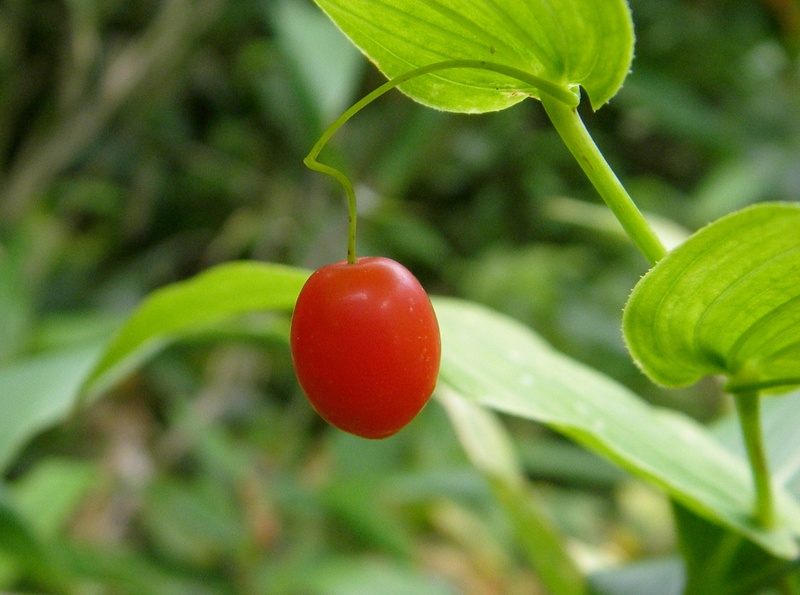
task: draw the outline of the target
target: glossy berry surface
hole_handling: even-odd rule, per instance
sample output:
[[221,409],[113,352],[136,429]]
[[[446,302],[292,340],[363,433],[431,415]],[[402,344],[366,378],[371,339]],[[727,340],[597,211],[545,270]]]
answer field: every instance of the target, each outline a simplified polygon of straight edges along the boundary
[[405,267],[393,260],[381,257],[364,257],[351,264],[342,261],[324,266],[312,274],[300,292],[292,317],[291,352],[297,377],[312,406],[327,421],[340,429],[365,438],[383,438],[393,435],[410,422],[425,405],[433,392],[438,375],[441,351],[439,329],[432,305],[423,287]]

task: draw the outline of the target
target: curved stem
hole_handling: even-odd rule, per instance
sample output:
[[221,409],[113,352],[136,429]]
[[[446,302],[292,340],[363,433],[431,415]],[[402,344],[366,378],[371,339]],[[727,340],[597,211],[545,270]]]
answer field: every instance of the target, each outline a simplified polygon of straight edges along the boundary
[[356,248],[355,244],[356,232],[357,207],[355,193],[352,184],[345,174],[333,167],[320,163],[317,158],[324,147],[341,126],[362,109],[387,92],[412,79],[439,71],[452,69],[467,68],[490,71],[505,75],[520,81],[553,97],[553,101],[570,106],[577,106],[580,97],[573,90],[562,87],[524,71],[498,63],[475,60],[450,60],[432,64],[417,68],[392,79],[374,90],[350,107],[325,130],[304,160],[305,165],[311,169],[331,176],[341,184],[345,191],[348,201],[349,224],[347,262],[352,263],[356,262]]
[[666,249],[622,185],[608,164],[583,124],[575,108],[554,100],[543,94],[541,101],[555,128],[585,173],[638,249],[652,266],[666,254]]
[[341,184],[347,197],[348,205],[348,237],[347,262],[353,264],[357,261],[356,248],[357,204],[354,188],[348,177],[340,171],[332,167],[318,162],[309,155],[304,161],[307,167],[314,170],[331,176]]
[[666,254],[665,248],[622,185],[595,144],[577,113],[579,98],[574,89],[560,86],[518,69],[492,62],[473,60],[449,60],[421,67],[394,78],[374,90],[348,109],[327,128],[304,160],[306,167],[332,176],[342,185],[347,195],[349,207],[349,229],[348,262],[355,262],[356,197],[351,182],[341,171],[317,161],[318,155],[336,131],[353,116],[383,94],[411,79],[443,70],[465,68],[484,70],[499,73],[520,81],[542,92],[540,100],[559,134],[590,180],[636,246],[650,263],[654,264]]
[[756,392],[742,392],[734,395],[735,403],[752,473],[756,497],[754,512],[754,516],[762,527],[768,528],[774,525],[775,521],[774,499],[772,485],[764,445],[761,418],[761,396]]

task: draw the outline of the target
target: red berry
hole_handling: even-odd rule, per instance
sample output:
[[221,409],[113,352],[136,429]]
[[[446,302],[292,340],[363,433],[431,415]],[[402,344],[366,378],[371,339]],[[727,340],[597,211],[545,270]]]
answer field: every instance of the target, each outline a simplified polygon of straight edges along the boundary
[[365,438],[383,438],[393,435],[410,422],[425,405],[433,392],[439,371],[441,349],[439,329],[432,305],[424,289],[413,275],[398,262],[383,257],[365,257],[350,265],[343,261],[327,265],[314,272],[301,290],[293,313],[291,332],[291,352],[298,380],[313,407],[327,421],[340,429]]

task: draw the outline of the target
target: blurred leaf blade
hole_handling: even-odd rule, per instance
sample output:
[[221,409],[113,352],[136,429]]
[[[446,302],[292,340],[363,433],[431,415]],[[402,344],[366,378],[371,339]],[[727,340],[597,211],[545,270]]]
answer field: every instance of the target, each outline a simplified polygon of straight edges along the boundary
[[436,393],[439,401],[445,408],[461,444],[473,465],[485,475],[512,484],[519,483],[522,478],[522,471],[516,454],[507,435],[493,413],[455,392],[442,387]]
[[800,207],[793,203],[762,203],[726,216],[702,229],[665,257],[636,285],[626,306],[623,324],[628,347],[637,363],[654,381],[667,386],[680,386],[692,383],[707,375],[724,374],[730,378],[732,386],[760,385],[785,387],[800,383],[800,326],[800,285],[797,281],[800,268]]
[[650,560],[594,573],[590,578],[593,593],[597,595],[640,595],[645,592],[651,595],[680,595],[684,593],[685,573],[681,560],[676,556],[662,559]]
[[[489,61],[522,70],[570,91],[582,84],[596,109],[607,102],[619,89],[630,67],[633,49],[633,30],[629,8],[623,0],[572,0],[555,4],[511,0],[502,4],[451,0],[432,2],[409,2],[405,0],[316,0],[319,6],[389,79],[419,67],[447,60],[465,59]],[[539,90],[508,77],[482,71],[464,70],[442,73],[404,84],[401,89],[415,100],[432,107],[449,111],[478,113],[506,108],[529,96],[539,97]]]
[[318,561],[306,568],[298,569],[284,592],[300,592],[312,595],[343,595],[375,593],[400,594],[411,593],[422,595],[448,595],[453,592],[450,587],[418,570],[389,562],[341,554],[330,556],[320,563]]
[[509,437],[494,414],[473,401],[441,386],[437,391],[438,399],[446,409],[460,441],[472,463],[485,475],[495,496],[509,517],[528,560],[550,593],[554,595],[578,595],[587,591],[582,574],[568,554],[562,537],[547,515],[542,503],[526,487],[523,474]]
[[13,500],[22,517],[26,518],[38,536],[48,539],[55,539],[79,506],[92,485],[97,482],[99,475],[98,469],[88,462],[56,458],[50,458],[41,462],[12,485],[11,494]]
[[0,369],[0,410],[3,414],[0,418],[0,469],[6,469],[25,442],[38,432],[64,419],[74,406],[82,383],[100,355],[100,348],[96,346],[52,352],[14,362]]
[[257,311],[290,310],[308,274],[305,270],[280,265],[252,262],[235,262],[216,266],[187,281],[176,283],[153,292],[130,317],[108,347],[86,381],[85,388],[88,392],[100,390],[164,345],[179,336],[207,329],[216,323],[240,314]]
[[179,595],[189,593],[200,595],[232,595],[234,591],[229,585],[208,574],[198,576],[184,571],[169,564],[160,564],[138,552],[132,552],[117,548],[101,547],[78,547],[69,548],[63,554],[70,571],[79,576],[82,582],[90,581],[111,589],[117,589],[133,593],[162,593],[166,595]]
[[0,547],[5,551],[34,563],[44,557],[42,545],[33,534],[28,526],[13,507],[9,503],[5,493],[1,493],[0,498],[0,532]]
[[800,515],[796,502],[785,493],[780,493],[780,512],[786,528],[771,530],[761,529],[750,517],[753,490],[744,461],[733,457],[701,426],[685,416],[652,407],[610,379],[554,351],[531,331],[512,320],[481,307],[455,300],[438,298],[434,301],[442,332],[443,356],[440,382],[443,386],[493,409],[546,424],[588,448],[610,459],[637,476],[655,485],[693,511],[746,536],[776,556],[790,558],[798,553],[795,537],[800,534]]
[[3,485],[0,489],[0,550],[7,554],[22,573],[29,573],[43,579],[50,588],[64,588],[72,578],[63,566],[59,551],[52,543],[40,539],[26,520],[12,504]]

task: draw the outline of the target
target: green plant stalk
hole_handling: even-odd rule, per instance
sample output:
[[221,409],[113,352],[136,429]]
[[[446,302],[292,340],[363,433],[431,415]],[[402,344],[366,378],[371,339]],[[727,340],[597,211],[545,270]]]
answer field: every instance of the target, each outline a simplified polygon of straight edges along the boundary
[[[339,182],[343,188],[347,197],[348,209],[348,235],[347,262],[353,264],[357,261],[356,248],[357,212],[357,203],[354,189],[348,177],[340,171],[330,166],[316,162],[316,155],[312,158],[310,154],[303,162],[311,169],[331,176]],[[318,148],[321,150],[322,146]]]
[[744,392],[733,395],[752,473],[756,497],[754,509],[754,517],[761,526],[767,528],[773,527],[775,523],[775,511],[773,490],[764,445],[761,418],[761,396],[756,392]]
[[347,196],[349,223],[347,261],[352,264],[356,262],[356,237],[357,203],[354,189],[348,177],[339,170],[319,162],[317,158],[324,147],[341,126],[362,109],[387,92],[414,78],[444,70],[463,68],[486,70],[508,76],[536,88],[553,97],[555,101],[571,106],[578,106],[578,96],[572,91],[559,86],[524,71],[500,64],[475,60],[449,60],[428,65],[412,70],[388,81],[371,92],[353,105],[340,116],[325,130],[304,160],[304,164],[311,169],[331,176],[341,184]]
[[556,130],[589,179],[638,249],[653,266],[666,254],[666,249],[631,198],[605,159],[582,122],[576,108],[569,106],[546,95],[542,95],[541,101]]
[[347,260],[351,263],[356,262],[356,249],[355,245],[357,210],[355,193],[352,184],[344,173],[330,166],[320,163],[317,158],[324,147],[336,131],[359,111],[390,90],[414,78],[447,69],[470,68],[491,71],[514,78],[541,91],[540,100],[557,131],[590,180],[636,246],[650,263],[654,264],[666,254],[666,249],[620,182],[587,131],[577,112],[579,98],[573,90],[559,86],[524,71],[496,63],[473,60],[449,60],[414,69],[388,81],[364,97],[348,109],[326,129],[304,160],[305,165],[311,169],[334,177],[344,188],[348,200],[349,228]]

